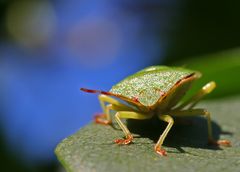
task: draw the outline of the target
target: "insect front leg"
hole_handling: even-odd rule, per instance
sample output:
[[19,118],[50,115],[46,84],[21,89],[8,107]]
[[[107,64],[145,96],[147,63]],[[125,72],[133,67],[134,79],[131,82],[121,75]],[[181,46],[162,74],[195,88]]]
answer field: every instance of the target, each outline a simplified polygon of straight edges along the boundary
[[180,107],[175,108],[179,110],[185,108],[186,106],[190,106],[186,109],[191,109],[206,95],[210,93],[215,89],[216,85],[217,84],[213,81],[210,82],[205,85],[194,95],[183,103],[179,106]]
[[[110,110],[114,110],[116,109],[113,109],[113,105],[117,106],[119,110],[119,108],[122,110],[129,110],[133,109],[123,104],[111,97],[106,95],[100,94],[99,97],[99,101],[103,111],[104,112],[96,115],[95,116],[95,122],[98,123],[107,125],[112,123],[111,117],[110,114]],[[106,104],[107,103],[109,104]]]
[[120,118],[131,119],[138,119],[140,120],[149,119],[154,115],[152,114],[147,114],[131,111],[118,111],[115,116],[115,118],[118,124],[123,131],[126,137],[126,139],[117,139],[116,138],[115,143],[120,144],[128,144],[132,142],[133,138],[133,137],[129,130],[126,126],[121,120]]
[[216,145],[231,146],[231,142],[227,140],[220,140],[216,141],[213,137],[212,132],[212,126],[210,112],[204,109],[190,109],[188,110],[173,110],[169,112],[169,113],[173,114],[171,115],[177,117],[198,116],[202,116],[206,117],[207,121],[208,131],[208,143],[214,145]]
[[168,115],[159,115],[159,119],[163,121],[168,123],[167,127],[166,128],[162,134],[161,135],[158,141],[155,146],[155,151],[159,154],[163,156],[166,156],[167,154],[165,150],[161,148],[164,141],[167,135],[171,128],[174,123],[174,121],[172,117]]

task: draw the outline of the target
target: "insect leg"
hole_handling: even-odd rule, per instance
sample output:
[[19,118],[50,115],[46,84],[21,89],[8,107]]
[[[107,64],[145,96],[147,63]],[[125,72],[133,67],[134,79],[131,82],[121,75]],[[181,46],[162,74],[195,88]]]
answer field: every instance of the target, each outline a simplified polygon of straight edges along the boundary
[[161,135],[158,141],[155,146],[155,151],[159,154],[163,156],[166,156],[167,154],[165,150],[161,148],[164,141],[167,135],[171,128],[174,123],[174,121],[172,117],[168,115],[159,115],[160,120],[167,122],[168,124],[166,128],[162,134]]
[[231,145],[230,141],[226,140],[217,140],[219,141],[214,140],[214,139],[212,135],[212,128],[210,112],[206,111],[208,110],[202,109],[191,109],[187,110],[181,110],[179,111],[175,110],[168,112],[171,113],[174,118],[174,116],[177,117],[182,117],[186,116],[184,117],[191,116],[202,116],[206,117],[207,121],[208,131],[208,143],[211,144],[216,145],[231,146]]
[[[97,123],[104,124],[106,125],[111,123],[110,110],[115,110],[113,109],[112,109],[112,105],[116,105],[117,106],[123,110],[131,110],[133,109],[123,104],[111,97],[106,95],[100,94],[99,97],[99,101],[104,113],[100,114],[97,114],[95,117],[95,122]],[[107,106],[106,103],[109,103]]]
[[115,143],[120,144],[128,144],[132,142],[133,138],[132,134],[130,132],[126,126],[120,119],[120,118],[131,119],[137,119],[142,120],[151,118],[154,115],[152,114],[148,114],[140,113],[132,111],[120,111],[116,113],[115,118],[118,124],[123,131],[126,136],[126,139],[117,139],[116,138]]
[[203,97],[211,92],[215,89],[216,85],[217,84],[213,81],[210,82],[205,85],[194,95],[183,103],[178,107],[175,109],[183,109],[184,107],[189,106],[187,109],[192,109]]

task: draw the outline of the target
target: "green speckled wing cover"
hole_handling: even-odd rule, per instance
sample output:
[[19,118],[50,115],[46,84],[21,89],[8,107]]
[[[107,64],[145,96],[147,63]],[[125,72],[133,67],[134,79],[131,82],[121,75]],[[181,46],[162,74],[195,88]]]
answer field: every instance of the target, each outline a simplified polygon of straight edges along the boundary
[[156,66],[151,66],[140,71],[126,78],[117,84],[112,87],[110,91],[111,92],[118,95],[121,95],[130,99],[138,100],[142,105],[147,106],[151,106],[153,105],[166,93],[180,80],[196,72],[188,69],[178,67]]

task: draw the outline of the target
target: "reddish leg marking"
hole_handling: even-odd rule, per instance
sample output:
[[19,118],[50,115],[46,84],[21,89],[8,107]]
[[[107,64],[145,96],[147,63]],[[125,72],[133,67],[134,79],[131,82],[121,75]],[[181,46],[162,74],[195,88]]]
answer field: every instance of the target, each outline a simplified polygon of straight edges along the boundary
[[122,144],[126,145],[131,143],[133,139],[133,136],[131,135],[127,135],[126,139],[117,139],[113,141],[117,144]]
[[162,156],[167,156],[167,152],[165,150],[158,147],[155,147],[155,149],[156,153],[157,153]]
[[94,116],[95,123],[100,124],[106,125],[110,125],[111,123],[111,121],[106,119],[106,114],[98,114]]
[[208,139],[208,144],[216,146],[221,146],[219,145],[229,147],[231,146],[231,142],[227,140],[219,140],[217,141],[213,139]]

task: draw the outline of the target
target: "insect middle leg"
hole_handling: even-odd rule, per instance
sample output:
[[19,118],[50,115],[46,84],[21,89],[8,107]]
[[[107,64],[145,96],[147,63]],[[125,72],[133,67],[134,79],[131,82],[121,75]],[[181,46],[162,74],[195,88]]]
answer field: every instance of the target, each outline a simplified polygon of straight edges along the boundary
[[[126,110],[132,110],[132,108],[125,105],[121,103],[115,99],[111,97],[106,95],[100,94],[99,97],[99,101],[103,111],[104,112],[96,115],[95,116],[95,122],[97,123],[104,124],[106,125],[111,124],[112,120],[111,121],[110,110],[115,110],[113,109],[112,109],[112,105],[114,105],[118,107],[117,109]],[[109,104],[106,104],[107,103]]]
[[227,146],[231,146],[231,142],[227,140],[220,140],[216,141],[213,137],[212,132],[212,126],[210,114],[207,110],[203,109],[190,109],[186,110],[174,110],[169,112],[174,118],[174,116],[177,117],[198,116],[202,116],[206,117],[207,121],[208,131],[208,143],[214,145],[220,145]]
[[128,144],[132,142],[133,138],[133,137],[129,130],[126,126],[120,119],[120,118],[131,119],[137,119],[141,120],[148,119],[152,118],[153,114],[146,114],[133,111],[118,111],[115,116],[115,118],[118,124],[123,131],[126,137],[126,139],[117,139],[116,138],[115,143],[120,144]]
[[183,103],[179,106],[180,107],[175,108],[179,110],[185,108],[186,106],[190,106],[186,109],[191,109],[206,95],[210,93],[215,89],[216,85],[217,84],[213,81],[210,82],[205,85],[194,95]]

